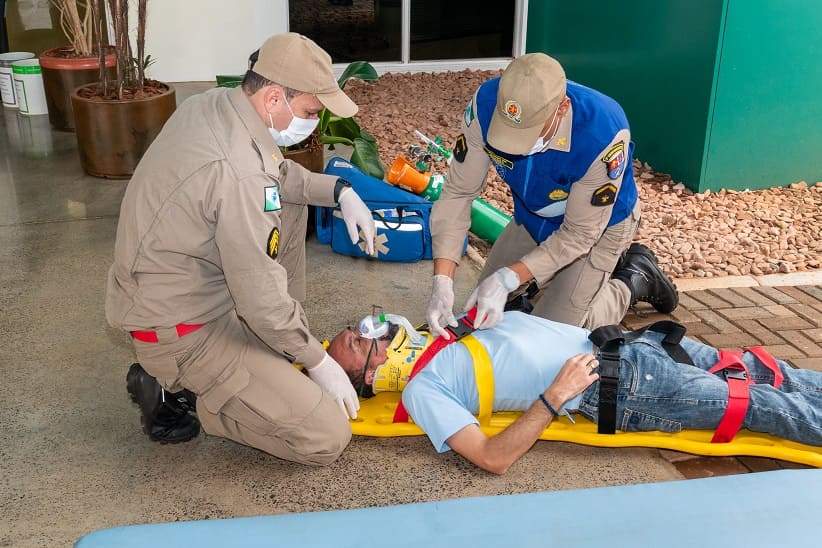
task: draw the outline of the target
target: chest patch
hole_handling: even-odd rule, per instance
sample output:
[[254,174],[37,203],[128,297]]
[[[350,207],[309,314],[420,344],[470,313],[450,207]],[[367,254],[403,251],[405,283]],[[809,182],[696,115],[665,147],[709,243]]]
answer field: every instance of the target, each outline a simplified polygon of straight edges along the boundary
[[555,189],[549,193],[548,198],[553,201],[559,201],[567,199],[569,193],[562,189]]
[[626,164],[625,146],[622,140],[611,147],[605,154],[602,159],[602,160],[606,165],[607,174],[610,179],[618,179],[624,171]]
[[505,158],[494,152],[487,146],[485,146],[484,150],[489,156],[492,161],[499,166],[509,169],[514,169],[513,161]]
[[615,185],[611,183],[607,183],[595,190],[592,196],[591,205],[596,206],[607,206],[614,203],[617,193],[617,189]]
[[280,210],[282,206],[281,205],[278,186],[270,186],[264,188],[265,195],[264,200],[264,212],[271,212]]
[[473,100],[471,100],[466,107],[463,114],[466,127],[470,127],[471,124],[475,117],[474,112],[473,104]]
[[274,227],[270,233],[267,239],[266,246],[266,253],[270,258],[275,259],[277,258],[279,250],[279,246],[280,232],[278,227]]

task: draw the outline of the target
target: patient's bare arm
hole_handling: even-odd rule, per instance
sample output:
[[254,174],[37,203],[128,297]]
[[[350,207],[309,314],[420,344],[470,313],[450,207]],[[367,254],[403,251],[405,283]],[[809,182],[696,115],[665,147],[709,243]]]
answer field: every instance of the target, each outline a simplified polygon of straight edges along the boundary
[[[467,426],[447,439],[447,443],[452,449],[483,469],[496,474],[504,474],[514,462],[527,452],[547,426],[551,423],[553,416],[546,406],[538,399],[526,412],[507,428],[494,437],[489,437],[475,424]],[[590,354],[578,354],[567,360],[551,385],[544,391],[543,396],[555,410],[560,408],[562,404],[580,393],[598,379],[599,375],[591,370],[599,365],[594,356]]]

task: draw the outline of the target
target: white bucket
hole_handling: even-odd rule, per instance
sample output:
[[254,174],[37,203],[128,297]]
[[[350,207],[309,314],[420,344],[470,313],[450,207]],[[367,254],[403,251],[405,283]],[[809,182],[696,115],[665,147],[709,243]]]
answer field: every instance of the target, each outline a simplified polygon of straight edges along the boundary
[[9,52],[0,54],[0,95],[2,99],[3,106],[11,108],[16,108],[18,106],[13,78],[11,65],[15,61],[34,58],[36,54],[29,52]]
[[30,115],[40,115],[48,113],[41,68],[38,59],[28,59],[13,62],[12,66],[13,78],[15,86],[15,91],[19,109],[21,114]]

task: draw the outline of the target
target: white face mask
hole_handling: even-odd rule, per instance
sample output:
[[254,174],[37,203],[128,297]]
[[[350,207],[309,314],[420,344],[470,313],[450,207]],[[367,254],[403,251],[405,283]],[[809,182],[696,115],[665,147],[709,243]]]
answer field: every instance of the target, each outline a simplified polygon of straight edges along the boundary
[[[546,147],[549,145],[552,140],[556,135],[558,128],[547,142],[545,142],[542,135],[539,136],[536,142],[532,148],[525,154],[526,156],[535,154],[542,151]],[[552,119],[551,123],[548,125],[549,129],[552,127],[558,115],[559,108],[561,104],[557,108]]]
[[274,128],[273,119],[270,112],[269,117],[270,127],[268,128],[271,135],[275,141],[279,146],[290,146],[299,143],[308,138],[317,126],[319,122],[319,118],[311,119],[300,118],[295,116],[287,100],[284,101],[292,117],[292,118],[287,128],[281,132]]

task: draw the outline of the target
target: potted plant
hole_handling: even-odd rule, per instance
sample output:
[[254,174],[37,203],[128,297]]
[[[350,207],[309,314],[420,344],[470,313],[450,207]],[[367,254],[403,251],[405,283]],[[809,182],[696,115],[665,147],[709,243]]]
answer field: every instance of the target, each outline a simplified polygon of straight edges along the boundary
[[[98,82],[79,86],[71,94],[79,153],[83,168],[89,175],[112,178],[129,178],[145,152],[176,108],[175,89],[168,84],[146,78],[145,70],[151,59],[145,55],[145,33],[147,0],[138,0],[137,14],[136,57],[132,52],[129,36],[129,13],[127,0],[108,0],[114,37],[115,76],[111,78],[102,70]],[[95,41],[101,44],[103,31],[101,15],[102,0],[87,0],[94,24]],[[99,55],[102,63],[103,51]]]
[[[330,150],[334,150],[335,145],[343,145],[351,148],[350,162],[366,173],[381,180],[384,176],[384,168],[379,158],[377,142],[373,135],[361,128],[354,118],[339,118],[326,109],[319,112],[319,123],[316,132],[303,142],[289,147],[282,147],[283,155],[313,172],[320,172],[324,171],[323,158],[323,145],[328,145]],[[377,80],[378,74],[369,62],[359,61],[349,64],[338,79],[339,86],[342,90],[348,81],[354,78],[369,81]],[[243,76],[217,75],[216,79],[219,87],[235,87],[241,84]]]
[[[71,92],[80,85],[100,80],[100,57],[97,44],[93,42],[93,27],[94,21],[91,10],[84,0],[50,0],[59,14],[61,27],[70,44],[44,51],[39,57],[50,123],[55,130],[74,131],[74,120],[70,97]],[[111,46],[105,46],[105,66],[110,76],[114,75],[115,58]]]
[[[324,108],[319,115],[320,121],[318,125],[318,139],[321,144],[329,145],[329,150],[334,150],[335,145],[341,144],[353,148],[350,161],[365,173],[375,178],[382,179],[385,173],[384,168],[379,158],[377,142],[373,135],[361,128],[354,118],[342,118],[334,115]],[[373,66],[366,62],[358,61],[348,65],[338,80],[340,88],[344,88],[346,83],[353,78],[364,80],[375,80],[379,77]]]

